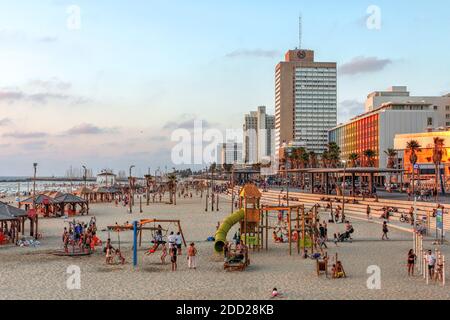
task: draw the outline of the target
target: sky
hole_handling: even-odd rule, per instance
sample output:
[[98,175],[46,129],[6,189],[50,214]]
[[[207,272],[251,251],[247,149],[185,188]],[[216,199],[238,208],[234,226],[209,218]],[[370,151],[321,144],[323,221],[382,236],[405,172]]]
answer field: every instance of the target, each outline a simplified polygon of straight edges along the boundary
[[338,103],[339,123],[363,111],[363,103],[368,93],[395,85],[407,85],[413,95],[442,95],[450,92],[450,41],[450,2],[443,0],[420,1],[332,0],[307,1],[273,0],[129,0],[125,1],[113,0],[0,0],[0,176],[29,176],[32,172],[32,162],[39,162],[39,175],[63,175],[68,167],[86,165],[95,172],[105,168],[124,170],[134,163],[138,174],[167,165],[171,168],[171,133],[178,128],[191,129],[195,120],[202,120],[204,128],[237,129],[242,127],[244,114],[265,104],[270,114],[274,112],[274,69],[287,50],[299,47],[298,18],[301,13],[303,22],[302,48],[315,50],[317,61],[338,62]]

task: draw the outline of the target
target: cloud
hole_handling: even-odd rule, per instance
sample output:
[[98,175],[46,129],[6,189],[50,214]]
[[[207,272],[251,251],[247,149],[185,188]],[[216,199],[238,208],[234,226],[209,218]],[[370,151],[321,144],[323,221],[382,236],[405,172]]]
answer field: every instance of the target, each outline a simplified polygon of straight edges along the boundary
[[0,127],[2,126],[6,126],[12,124],[12,123],[11,119],[7,118],[2,118],[4,119],[0,119]]
[[344,100],[339,103],[338,114],[340,120],[345,121],[349,120],[351,118],[360,114],[364,113],[364,103],[357,100],[353,100],[349,99],[351,100]]
[[75,96],[68,94],[49,92],[27,93],[21,90],[13,89],[15,90],[7,89],[0,89],[0,102],[4,101],[11,104],[13,103],[26,101],[34,103],[43,104],[47,104],[51,100],[67,101],[67,102],[75,104],[82,104],[86,103],[91,100],[83,97]]
[[169,130],[182,129],[193,130],[196,124],[196,121],[201,121],[203,129],[204,128],[209,128],[210,126],[209,122],[206,120],[199,120],[195,118],[192,118],[192,119],[176,121],[170,121],[166,123],[163,127],[163,129]]
[[225,55],[225,57],[230,58],[248,57],[267,58],[274,58],[278,56],[280,54],[279,51],[275,50],[251,49],[253,50],[245,49],[239,49],[241,50],[236,50],[232,52]]
[[3,137],[19,139],[26,139],[43,138],[48,136],[48,133],[42,132],[9,132],[11,133],[7,133],[3,134]]
[[367,73],[377,72],[382,70],[389,64],[393,63],[393,61],[389,59],[380,59],[376,57],[366,57],[360,56],[353,59],[353,60],[340,66],[339,73],[343,75],[354,75],[358,74]]
[[46,90],[47,91],[64,91],[69,90],[72,86],[73,85],[69,82],[63,81],[55,77],[47,80],[36,79],[29,81],[29,85],[36,88],[42,88]]
[[63,133],[65,135],[95,135],[109,133],[117,133],[119,129],[115,128],[101,128],[97,126],[91,124],[83,123],[68,130]]

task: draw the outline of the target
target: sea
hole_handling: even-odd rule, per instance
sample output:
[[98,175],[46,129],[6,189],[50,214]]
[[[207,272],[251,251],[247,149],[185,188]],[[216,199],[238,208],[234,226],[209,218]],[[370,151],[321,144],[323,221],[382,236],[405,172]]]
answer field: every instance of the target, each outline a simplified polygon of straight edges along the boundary
[[[32,192],[33,188],[33,181],[26,181],[29,177],[4,177],[0,176],[0,197],[11,196],[24,196],[28,195]],[[85,182],[75,181],[71,182],[66,180],[67,181],[60,181],[56,180],[52,181],[42,181],[36,180],[36,191],[50,191],[71,192],[83,186]]]

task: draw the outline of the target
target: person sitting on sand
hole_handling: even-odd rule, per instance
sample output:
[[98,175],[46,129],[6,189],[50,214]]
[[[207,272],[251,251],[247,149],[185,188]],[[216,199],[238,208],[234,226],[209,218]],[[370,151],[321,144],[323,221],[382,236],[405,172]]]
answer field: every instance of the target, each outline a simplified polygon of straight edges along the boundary
[[278,288],[273,288],[271,295],[272,298],[276,298],[281,296],[277,289]]
[[335,264],[333,264],[332,270],[332,274],[333,278],[337,279],[338,278],[344,278],[345,276],[345,274],[341,261],[337,261],[337,263]]

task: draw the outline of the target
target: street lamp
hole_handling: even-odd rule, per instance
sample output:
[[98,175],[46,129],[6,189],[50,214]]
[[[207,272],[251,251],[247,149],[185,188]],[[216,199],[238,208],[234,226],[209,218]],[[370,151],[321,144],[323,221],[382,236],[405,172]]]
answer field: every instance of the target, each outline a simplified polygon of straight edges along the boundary
[[[36,210],[36,201],[35,203],[36,197],[36,175],[38,163],[33,163],[34,174],[33,177],[33,205],[34,215],[35,215],[33,219],[35,219],[33,225],[33,227],[31,227],[30,234],[31,236],[35,235],[34,236],[36,240],[38,237],[38,216]],[[33,230],[35,227],[35,231]]]
[[344,166],[343,176],[342,191],[342,216],[345,217],[345,189],[346,177],[347,161],[345,160],[341,160]]
[[87,185],[87,167],[84,165],[82,165],[82,166],[84,170],[84,177],[83,175],[84,181],[84,185],[86,189]]
[[129,210],[131,214],[132,212],[132,201],[133,197],[132,188],[132,170],[135,166],[136,165],[131,165],[129,169]]

